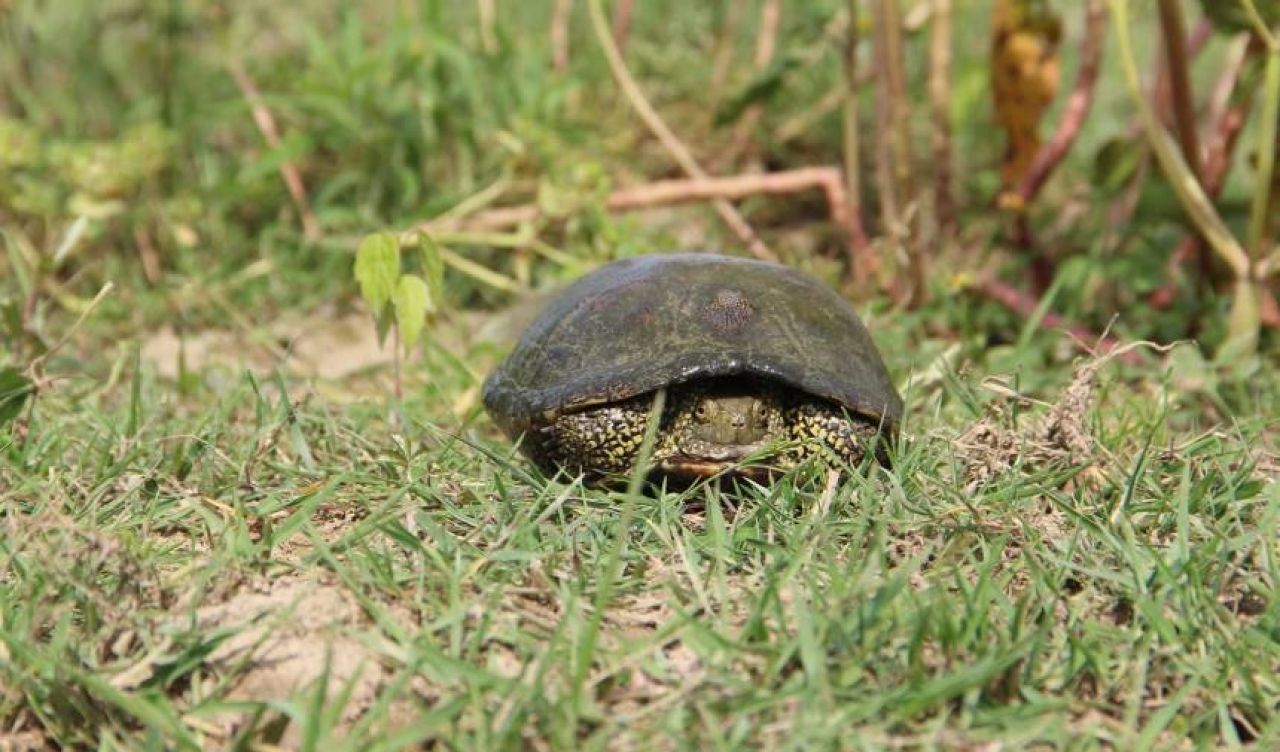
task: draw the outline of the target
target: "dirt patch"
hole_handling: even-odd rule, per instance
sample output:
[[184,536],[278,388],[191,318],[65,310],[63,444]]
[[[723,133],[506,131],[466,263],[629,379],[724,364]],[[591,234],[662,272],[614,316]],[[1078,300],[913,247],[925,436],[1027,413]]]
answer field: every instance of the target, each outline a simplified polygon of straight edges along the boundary
[[[226,687],[223,700],[264,702],[303,697],[324,679],[327,664],[326,700],[331,702],[345,694],[347,698],[334,732],[340,737],[375,704],[382,689],[394,678],[368,640],[356,636],[369,631],[368,619],[352,595],[344,589],[306,576],[279,578],[240,590],[219,604],[197,609],[198,630],[206,634],[219,629],[233,632],[208,657],[205,664]],[[267,742],[297,749],[301,741],[299,729],[283,716],[257,719]],[[215,720],[227,741],[245,732],[255,713],[224,713]],[[407,716],[412,709],[406,701],[392,707],[392,722]]]
[[388,365],[393,356],[389,343],[379,344],[371,317],[359,312],[341,316],[294,317],[283,319],[250,334],[223,330],[212,330],[183,335],[168,326],[143,341],[141,355],[165,378],[177,378],[182,371],[200,372],[210,367],[220,366],[236,372],[244,369],[267,371],[279,364],[291,373],[299,376],[335,379],[346,377],[363,370]]
[[42,735],[32,731],[13,733],[0,733],[0,752],[40,752],[55,749],[53,743]]

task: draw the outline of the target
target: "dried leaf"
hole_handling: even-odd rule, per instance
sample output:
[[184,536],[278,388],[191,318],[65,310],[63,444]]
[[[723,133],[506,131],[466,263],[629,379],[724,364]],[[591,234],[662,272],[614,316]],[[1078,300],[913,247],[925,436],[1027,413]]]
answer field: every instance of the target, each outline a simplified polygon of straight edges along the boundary
[[1014,187],[1029,169],[1041,146],[1039,123],[1056,97],[1060,81],[1060,66],[1056,54],[1061,32],[1060,20],[1044,0],[998,0],[994,11],[991,71],[996,120],[1007,134],[1008,145],[1002,166],[1002,175],[1006,187]]

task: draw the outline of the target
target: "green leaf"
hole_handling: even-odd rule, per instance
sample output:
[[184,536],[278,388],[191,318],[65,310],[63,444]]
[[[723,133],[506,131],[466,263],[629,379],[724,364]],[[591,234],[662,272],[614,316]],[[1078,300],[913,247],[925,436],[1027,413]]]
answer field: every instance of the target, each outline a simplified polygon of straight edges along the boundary
[[395,291],[394,300],[395,315],[405,349],[409,350],[416,344],[422,332],[429,305],[429,294],[426,282],[416,275],[406,275],[401,277]]
[[444,297],[444,261],[440,245],[431,234],[424,232],[419,235],[422,258],[422,265],[428,293],[427,313],[435,313],[443,305]]
[[34,391],[34,387],[31,381],[18,370],[11,367],[0,369],[0,428],[16,418],[20,413],[27,399]]
[[389,233],[378,233],[367,236],[362,242],[357,252],[354,268],[354,274],[361,287],[361,294],[375,312],[380,311],[390,300],[395,290],[400,273],[400,252],[398,240]]

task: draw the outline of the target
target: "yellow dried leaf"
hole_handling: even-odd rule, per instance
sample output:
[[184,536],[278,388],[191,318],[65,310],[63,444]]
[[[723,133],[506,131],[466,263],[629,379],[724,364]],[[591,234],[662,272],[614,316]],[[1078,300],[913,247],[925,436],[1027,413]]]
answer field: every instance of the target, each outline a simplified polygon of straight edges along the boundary
[[993,37],[991,72],[996,121],[1006,133],[1008,144],[1002,166],[1002,178],[1007,189],[1015,186],[1030,167],[1041,146],[1039,123],[1056,97],[1060,82],[1060,67],[1056,52],[1060,35],[1060,22],[1043,0],[998,0],[993,15]]

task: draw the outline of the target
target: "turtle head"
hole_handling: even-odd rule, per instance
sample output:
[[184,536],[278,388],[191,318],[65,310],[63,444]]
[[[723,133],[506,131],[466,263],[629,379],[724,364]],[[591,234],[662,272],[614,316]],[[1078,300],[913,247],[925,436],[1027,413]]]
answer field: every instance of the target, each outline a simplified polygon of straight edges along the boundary
[[671,426],[673,442],[680,455],[714,461],[735,460],[759,448],[779,434],[783,425],[782,409],[774,395],[747,386],[729,383],[692,391],[676,408],[676,414]]
[[691,407],[691,413],[687,431],[689,437],[698,441],[722,445],[752,445],[763,441],[769,433],[769,406],[765,401],[754,395],[713,394],[704,395],[696,399]]

